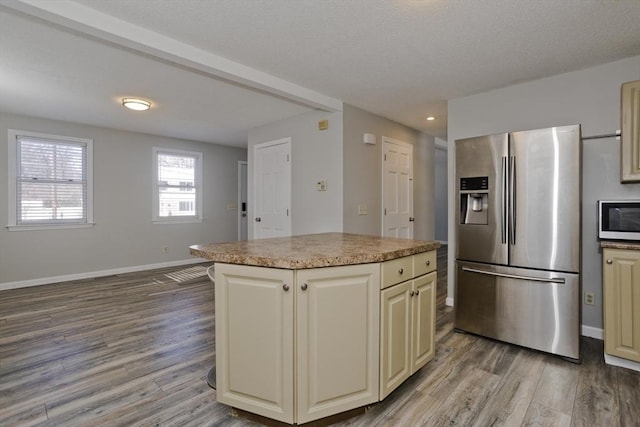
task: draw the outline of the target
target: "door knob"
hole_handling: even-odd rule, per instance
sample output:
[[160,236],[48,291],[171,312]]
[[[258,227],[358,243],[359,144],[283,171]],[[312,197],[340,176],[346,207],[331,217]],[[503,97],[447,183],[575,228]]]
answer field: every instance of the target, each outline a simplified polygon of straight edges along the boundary
[[606,262],[607,264],[611,264],[614,262],[610,259],[607,259]]
[[260,217],[256,217],[255,220],[257,222],[261,222],[261,218]]
[[412,222],[416,221],[415,220],[415,218],[413,217],[409,217],[409,221]]

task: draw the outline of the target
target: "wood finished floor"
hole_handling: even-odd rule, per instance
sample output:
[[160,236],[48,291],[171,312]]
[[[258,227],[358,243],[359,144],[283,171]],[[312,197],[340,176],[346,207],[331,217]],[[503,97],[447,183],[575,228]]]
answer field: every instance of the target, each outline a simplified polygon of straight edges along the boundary
[[[230,416],[230,408],[215,402],[215,391],[206,385],[207,371],[214,362],[214,289],[207,278],[178,283],[166,275],[181,268],[172,268],[0,292],[0,426],[257,426],[257,422]],[[509,426],[532,425],[583,426],[640,426],[640,373],[603,364],[602,341],[583,338],[583,364],[575,365],[548,355],[453,331],[451,309],[444,305],[446,289],[446,248],[438,253],[437,357],[381,403],[373,406],[365,413],[336,424],[340,426]]]

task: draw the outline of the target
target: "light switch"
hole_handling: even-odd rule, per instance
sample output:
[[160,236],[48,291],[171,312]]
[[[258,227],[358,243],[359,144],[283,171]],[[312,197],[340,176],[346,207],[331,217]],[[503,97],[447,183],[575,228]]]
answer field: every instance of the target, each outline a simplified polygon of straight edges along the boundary
[[325,180],[321,180],[316,183],[316,190],[319,191],[326,191],[327,189],[327,183]]

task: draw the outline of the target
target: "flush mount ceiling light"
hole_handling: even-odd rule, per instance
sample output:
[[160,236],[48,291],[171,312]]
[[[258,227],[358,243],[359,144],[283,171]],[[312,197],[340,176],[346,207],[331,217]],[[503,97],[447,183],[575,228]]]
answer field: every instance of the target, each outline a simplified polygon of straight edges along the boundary
[[136,98],[122,98],[122,105],[127,108],[133,110],[138,111],[142,111],[150,109],[151,104],[150,102],[142,99]]
[[434,121],[435,119],[435,117],[433,116],[430,116],[426,117],[426,120],[429,121]]

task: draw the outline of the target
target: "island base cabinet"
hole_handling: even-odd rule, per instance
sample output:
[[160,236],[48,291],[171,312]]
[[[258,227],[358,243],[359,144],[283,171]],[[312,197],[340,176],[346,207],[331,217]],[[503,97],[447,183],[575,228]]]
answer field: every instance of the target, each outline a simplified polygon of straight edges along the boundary
[[296,279],[298,284],[296,326],[297,370],[297,423],[304,423],[373,403],[378,401],[379,337],[379,282],[380,269],[378,264],[365,264],[351,266],[298,270]]
[[613,249],[604,249],[603,253],[604,263],[603,267],[604,275],[604,302],[605,352],[611,355],[634,361],[640,363],[640,251]]
[[384,398],[435,356],[435,315],[436,273],[433,272],[382,290],[381,295],[381,330],[380,375],[380,401]]
[[216,263],[216,340],[217,400],[222,403],[279,421],[301,424],[369,404],[378,401],[380,268],[378,264],[369,264],[311,269],[298,271]]
[[219,402],[260,415],[285,422],[292,422],[294,415],[294,360],[293,356],[294,336],[294,274],[292,270],[277,269],[225,264],[215,264],[216,397]]

